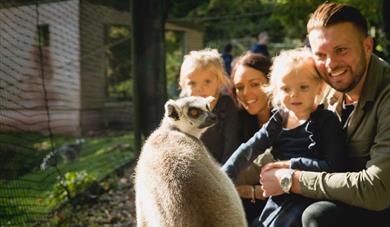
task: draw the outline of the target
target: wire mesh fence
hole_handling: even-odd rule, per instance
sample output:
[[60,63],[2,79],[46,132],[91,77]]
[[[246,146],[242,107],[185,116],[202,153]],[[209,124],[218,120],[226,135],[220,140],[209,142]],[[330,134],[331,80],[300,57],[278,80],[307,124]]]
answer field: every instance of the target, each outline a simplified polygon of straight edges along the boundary
[[65,202],[74,200],[80,192],[101,187],[98,182],[117,168],[133,160],[131,125],[132,117],[130,62],[130,16],[128,3],[120,5],[106,1],[71,0],[63,1],[36,1],[0,1],[0,226],[36,225],[52,211]]

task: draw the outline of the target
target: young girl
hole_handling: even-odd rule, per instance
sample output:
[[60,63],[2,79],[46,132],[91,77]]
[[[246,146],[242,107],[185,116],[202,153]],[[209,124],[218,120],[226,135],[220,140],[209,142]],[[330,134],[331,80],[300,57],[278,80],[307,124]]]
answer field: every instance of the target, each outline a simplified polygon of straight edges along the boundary
[[[323,83],[315,70],[314,62],[310,57],[310,52],[306,49],[296,49],[287,51],[282,51],[279,56],[275,57],[270,74],[270,85],[266,89],[271,95],[272,104],[276,107],[270,120],[247,142],[242,144],[223,166],[224,171],[235,181],[241,170],[245,169],[253,160],[267,148],[272,146],[271,152],[276,160],[284,161],[289,168],[293,169],[330,172],[343,170],[345,156],[344,151],[345,137],[339,120],[332,112],[324,109],[317,101],[321,98]],[[293,194],[288,194],[291,185],[286,185],[281,181],[281,187],[287,193],[280,196],[270,197],[258,220],[256,220],[255,226],[300,226],[301,212],[313,201]]]
[[238,130],[239,122],[237,109],[231,97],[222,93],[230,87],[230,82],[225,74],[221,57],[217,50],[213,49],[204,49],[197,51],[191,51],[189,54],[184,56],[184,60],[181,66],[179,84],[182,90],[181,96],[200,96],[205,97],[212,96],[215,98],[211,105],[212,112],[216,114],[218,119],[217,124],[210,128],[202,135],[201,139],[213,157],[221,164],[222,164],[230,157],[232,153],[238,146]]

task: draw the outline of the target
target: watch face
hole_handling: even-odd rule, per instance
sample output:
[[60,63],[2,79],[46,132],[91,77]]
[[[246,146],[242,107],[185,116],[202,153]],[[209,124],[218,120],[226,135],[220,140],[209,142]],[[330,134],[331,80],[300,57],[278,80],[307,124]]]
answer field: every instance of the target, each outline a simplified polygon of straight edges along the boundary
[[289,178],[287,177],[282,177],[280,182],[282,189],[286,188],[289,184]]
[[280,185],[282,190],[287,193],[290,191],[291,185],[291,177],[289,176],[283,176],[280,181]]

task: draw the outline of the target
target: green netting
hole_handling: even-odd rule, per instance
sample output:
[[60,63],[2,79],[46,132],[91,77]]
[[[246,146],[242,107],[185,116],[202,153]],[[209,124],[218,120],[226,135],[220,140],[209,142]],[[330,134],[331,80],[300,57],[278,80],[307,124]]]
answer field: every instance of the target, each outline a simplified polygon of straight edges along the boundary
[[[130,64],[130,16],[128,4],[105,1],[72,0],[64,1],[23,1],[0,1],[0,226],[27,226],[36,224],[64,202],[72,200],[74,195],[66,195],[63,201],[50,199],[54,186],[70,172],[79,173],[85,171],[87,175],[98,181],[119,167],[133,160],[131,125],[132,116]],[[69,192],[73,190],[71,185],[64,185],[64,190]]]

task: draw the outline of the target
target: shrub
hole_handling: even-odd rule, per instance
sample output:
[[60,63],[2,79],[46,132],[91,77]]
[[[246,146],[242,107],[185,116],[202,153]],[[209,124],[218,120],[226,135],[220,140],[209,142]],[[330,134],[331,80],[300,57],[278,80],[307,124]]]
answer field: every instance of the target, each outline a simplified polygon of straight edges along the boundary
[[49,196],[49,205],[54,206],[76,196],[79,193],[87,189],[91,184],[96,183],[96,176],[89,174],[85,171],[80,171],[78,172],[67,172],[62,179],[58,176],[58,182],[53,187],[53,189]]

